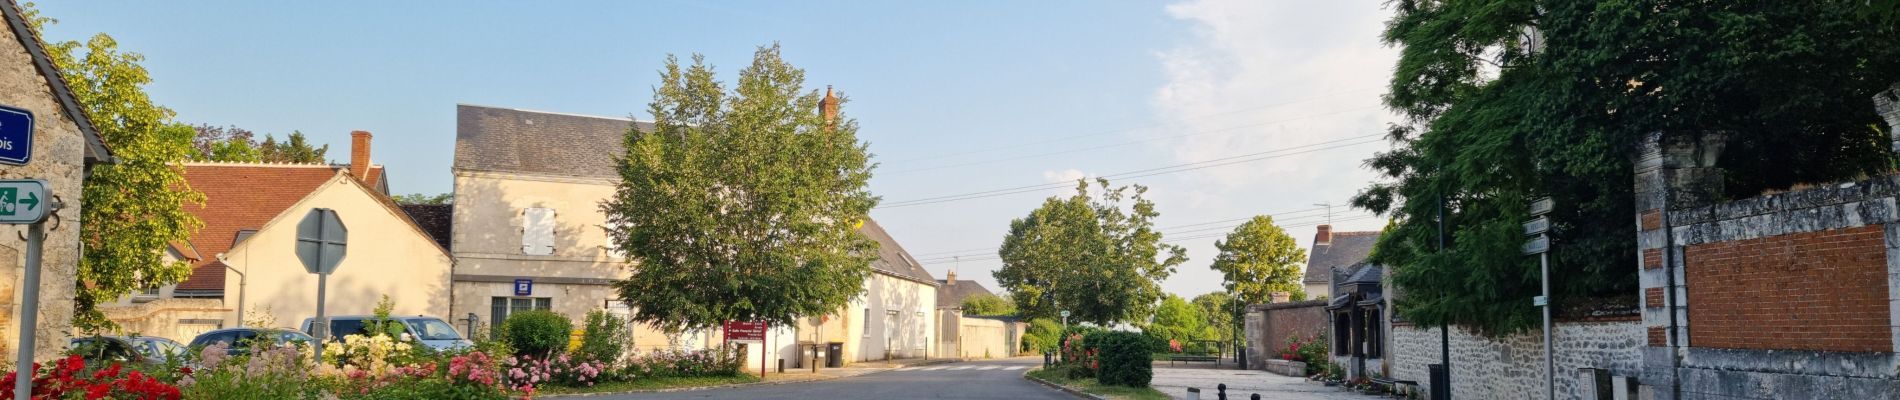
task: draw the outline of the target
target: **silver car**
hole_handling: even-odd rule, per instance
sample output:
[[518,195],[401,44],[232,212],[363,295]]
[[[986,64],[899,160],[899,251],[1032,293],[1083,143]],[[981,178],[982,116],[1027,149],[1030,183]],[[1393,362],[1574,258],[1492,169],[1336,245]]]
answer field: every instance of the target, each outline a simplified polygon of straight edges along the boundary
[[[435,350],[456,350],[470,347],[474,344],[465,338],[451,325],[440,318],[424,316],[390,316],[391,320],[403,323],[405,340],[414,340]],[[330,333],[333,341],[349,335],[362,334],[364,322],[375,319],[375,316],[363,315],[330,316]],[[314,334],[312,330],[313,318],[306,318],[301,325],[303,332]]]

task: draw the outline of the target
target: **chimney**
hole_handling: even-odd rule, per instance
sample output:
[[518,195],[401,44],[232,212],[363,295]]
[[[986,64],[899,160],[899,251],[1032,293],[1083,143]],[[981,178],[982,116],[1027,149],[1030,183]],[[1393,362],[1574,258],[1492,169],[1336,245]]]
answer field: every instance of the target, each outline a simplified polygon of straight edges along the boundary
[[833,89],[828,84],[824,97],[821,101],[818,109],[828,125],[833,125],[839,111],[839,107],[840,99],[834,95]]
[[1329,245],[1332,238],[1332,227],[1328,224],[1322,224],[1317,227],[1317,232],[1314,243],[1314,246],[1324,246]]
[[370,147],[372,136],[370,132],[364,131],[354,131],[352,134],[352,140],[350,164],[350,171],[351,175],[360,180],[368,181],[368,174],[370,166]]
[[956,273],[954,269],[947,271],[946,282],[948,286],[954,286],[957,282]]
[[1280,292],[1276,291],[1270,293],[1270,303],[1286,303],[1291,301],[1291,292]]

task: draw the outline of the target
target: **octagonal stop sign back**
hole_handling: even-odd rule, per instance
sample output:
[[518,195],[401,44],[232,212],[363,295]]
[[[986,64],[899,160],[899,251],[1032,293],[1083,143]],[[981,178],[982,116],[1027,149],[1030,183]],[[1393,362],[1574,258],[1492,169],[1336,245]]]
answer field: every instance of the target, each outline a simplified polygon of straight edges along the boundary
[[296,253],[302,264],[310,273],[327,275],[335,270],[345,255],[347,230],[333,209],[318,208],[310,210],[299,224],[297,232]]

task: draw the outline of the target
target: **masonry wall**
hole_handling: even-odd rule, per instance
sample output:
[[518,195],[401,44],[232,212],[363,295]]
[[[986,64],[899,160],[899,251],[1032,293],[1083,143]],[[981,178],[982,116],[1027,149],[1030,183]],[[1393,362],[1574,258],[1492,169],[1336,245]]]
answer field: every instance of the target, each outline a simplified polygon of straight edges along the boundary
[[[1545,384],[1541,329],[1496,339],[1476,335],[1454,328],[1450,336],[1453,397],[1459,399],[1519,399],[1539,397]],[[1642,324],[1632,316],[1581,322],[1560,322],[1554,325],[1553,344],[1556,368],[1556,394],[1558,399],[1579,399],[1578,368],[1609,369],[1613,374],[1628,376],[1640,371],[1641,363]],[[1416,381],[1429,394],[1428,365],[1441,362],[1441,334],[1438,328],[1422,328],[1401,324],[1391,329],[1391,346],[1385,356],[1390,376],[1395,379]]]
[[[57,356],[73,333],[71,325],[79,247],[79,223],[85,140],[74,119],[62,110],[45,77],[35,68],[32,58],[12,29],[0,29],[0,103],[32,112],[35,120],[31,163],[21,166],[0,166],[0,179],[34,178],[48,180],[49,191],[65,201],[65,208],[56,212],[57,225],[49,221],[43,253],[35,356],[42,360]],[[0,343],[0,353],[12,354],[19,337],[18,318],[21,304],[25,243],[17,234],[0,234],[0,304]],[[13,226],[7,231],[24,232],[25,226]]]
[[1280,350],[1286,347],[1287,340],[1294,337],[1309,338],[1323,334],[1329,330],[1328,320],[1324,308],[1327,303],[1323,300],[1312,300],[1299,302],[1279,303],[1249,306],[1244,327],[1246,334],[1250,369],[1265,369],[1265,360],[1276,358]]

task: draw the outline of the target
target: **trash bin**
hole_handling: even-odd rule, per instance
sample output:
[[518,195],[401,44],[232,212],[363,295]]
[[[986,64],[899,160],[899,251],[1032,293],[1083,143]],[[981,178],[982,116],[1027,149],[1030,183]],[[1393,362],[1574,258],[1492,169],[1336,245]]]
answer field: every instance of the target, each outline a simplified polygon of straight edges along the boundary
[[830,342],[827,347],[825,365],[828,368],[838,368],[842,366],[843,348],[844,344],[840,342]]
[[1450,378],[1448,369],[1442,364],[1428,364],[1428,374],[1430,385],[1430,398],[1435,399],[1449,399],[1451,394],[1450,389]]

